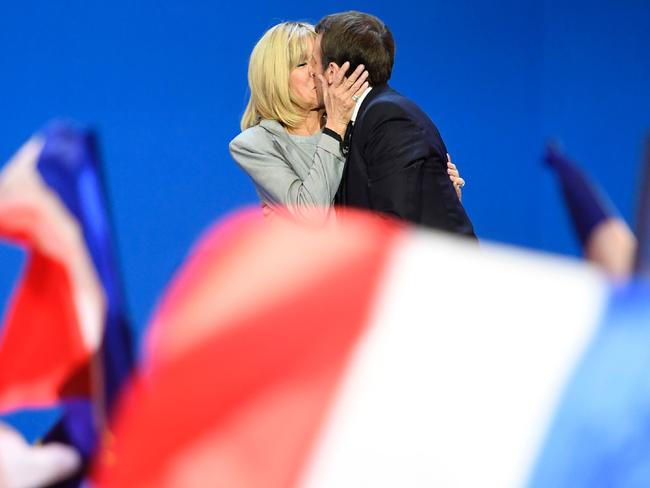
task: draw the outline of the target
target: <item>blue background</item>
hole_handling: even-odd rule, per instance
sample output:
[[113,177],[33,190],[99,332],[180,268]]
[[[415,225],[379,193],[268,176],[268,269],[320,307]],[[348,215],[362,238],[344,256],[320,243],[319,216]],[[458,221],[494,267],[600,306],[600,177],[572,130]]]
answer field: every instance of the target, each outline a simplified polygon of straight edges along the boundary
[[[105,172],[127,297],[137,334],[142,332],[159,295],[202,230],[225,213],[257,200],[251,183],[230,158],[226,144],[238,133],[239,120],[247,99],[247,56],[265,29],[282,20],[316,21],[327,13],[351,9],[365,10],[382,18],[393,31],[398,51],[391,85],[420,104],[437,124],[467,184],[463,201],[481,238],[566,254],[579,254],[555,181],[539,161],[546,141],[554,137],[602,186],[629,223],[633,220],[644,137],[650,128],[650,3],[646,0],[600,1],[527,1],[325,2],[300,5],[283,1],[216,2],[203,0],[165,1],[161,0],[96,2],[73,1],[3,2],[0,14],[0,161],[6,161],[25,139],[52,117],[69,117],[99,128],[106,166]],[[0,305],[3,309],[23,261],[21,251],[0,245]]]

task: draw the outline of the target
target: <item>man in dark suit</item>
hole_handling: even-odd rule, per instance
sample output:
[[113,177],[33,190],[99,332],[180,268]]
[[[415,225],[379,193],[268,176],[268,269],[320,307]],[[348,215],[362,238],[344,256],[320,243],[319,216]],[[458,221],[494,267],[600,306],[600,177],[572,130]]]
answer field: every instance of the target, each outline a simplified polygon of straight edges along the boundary
[[472,224],[458,198],[447,173],[447,150],[435,125],[417,105],[391,88],[387,83],[391,75],[395,52],[392,34],[381,20],[369,14],[351,11],[327,16],[316,25],[317,37],[310,69],[325,83],[329,82],[347,60],[350,64],[348,72],[352,72],[362,63],[369,74],[370,87],[356,101],[356,106],[343,143],[348,153],[342,181],[334,202],[339,205],[374,210],[414,223],[475,238]]

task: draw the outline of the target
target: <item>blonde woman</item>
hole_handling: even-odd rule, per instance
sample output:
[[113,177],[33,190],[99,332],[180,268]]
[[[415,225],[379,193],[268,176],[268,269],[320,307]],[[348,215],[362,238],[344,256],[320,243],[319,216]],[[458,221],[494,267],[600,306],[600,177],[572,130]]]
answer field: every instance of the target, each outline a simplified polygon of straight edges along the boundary
[[[362,64],[349,77],[345,76],[349,64],[345,63],[331,84],[323,83],[309,69],[316,34],[312,25],[300,22],[284,22],[269,29],[256,44],[250,58],[248,73],[250,98],[241,122],[242,132],[229,144],[231,154],[240,167],[252,178],[266,214],[283,208],[298,219],[317,207],[328,213],[341,180],[345,159],[342,149],[342,142],[357,100],[368,87],[367,74]],[[459,193],[464,182],[454,166],[450,165],[450,177]]]

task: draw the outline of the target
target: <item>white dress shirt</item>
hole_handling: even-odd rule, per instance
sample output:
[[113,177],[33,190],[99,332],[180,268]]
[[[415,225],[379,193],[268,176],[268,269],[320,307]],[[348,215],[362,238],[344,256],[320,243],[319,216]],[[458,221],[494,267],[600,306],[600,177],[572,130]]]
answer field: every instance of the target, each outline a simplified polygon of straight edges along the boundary
[[368,94],[372,89],[370,85],[359,98],[356,102],[356,104],[350,121],[353,125],[356,120],[357,115],[360,107],[364,100]]

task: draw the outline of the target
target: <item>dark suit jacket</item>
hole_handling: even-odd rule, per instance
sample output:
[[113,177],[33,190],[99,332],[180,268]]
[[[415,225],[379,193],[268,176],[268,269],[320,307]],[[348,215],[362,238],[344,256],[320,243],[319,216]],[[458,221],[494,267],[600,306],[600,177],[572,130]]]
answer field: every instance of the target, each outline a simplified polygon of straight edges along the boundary
[[373,87],[364,100],[359,110],[352,132],[348,155],[341,183],[335,198],[335,204],[372,210],[385,213],[410,222],[463,235],[475,237],[472,224],[458,198],[447,173],[446,156],[447,150],[436,127],[426,114],[414,103],[385,84]]

